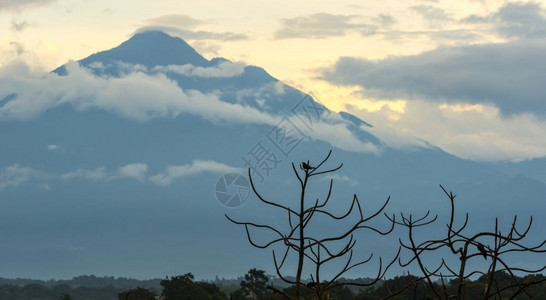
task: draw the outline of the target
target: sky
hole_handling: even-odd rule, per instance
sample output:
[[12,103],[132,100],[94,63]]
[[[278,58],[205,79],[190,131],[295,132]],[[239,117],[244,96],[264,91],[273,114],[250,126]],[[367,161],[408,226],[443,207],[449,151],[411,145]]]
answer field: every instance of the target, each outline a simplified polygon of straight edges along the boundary
[[520,160],[546,156],[546,1],[518,2],[485,0],[339,1],[181,1],[161,0],[155,1],[125,0],[113,1],[93,0],[0,0],[0,73],[6,74],[14,64],[23,63],[36,74],[44,74],[69,61],[81,59],[93,53],[115,47],[137,32],[148,29],[160,29],[184,39],[206,58],[221,56],[238,63],[260,66],[282,81],[312,95],[320,102],[335,111],[347,111],[374,125],[374,133],[392,146],[404,147],[410,137],[422,139],[460,157],[476,160]]

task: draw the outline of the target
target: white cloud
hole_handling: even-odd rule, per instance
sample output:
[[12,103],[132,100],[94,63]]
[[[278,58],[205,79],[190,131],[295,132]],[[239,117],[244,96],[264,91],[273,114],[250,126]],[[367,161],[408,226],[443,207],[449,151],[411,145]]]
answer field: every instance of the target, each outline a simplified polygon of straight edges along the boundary
[[[85,169],[81,168],[60,174],[50,173],[28,167],[16,165],[5,167],[0,170],[0,191],[8,187],[14,187],[22,185],[30,181],[39,179],[48,181],[57,180],[67,181],[76,180],[85,180],[106,182],[112,180],[123,178],[127,178],[137,180],[142,182],[149,180],[158,185],[165,186],[169,185],[175,180],[181,177],[197,175],[204,173],[213,173],[223,174],[233,172],[241,172],[241,169],[232,167],[225,164],[210,160],[194,160],[191,164],[185,165],[168,166],[163,172],[147,177],[148,169],[148,165],[143,163],[133,163],[120,167],[115,171],[107,171],[105,167],[99,167],[92,169]],[[41,182],[36,186],[45,190],[51,190],[52,188],[50,184],[46,182]]]
[[[313,123],[312,130],[304,127],[299,128],[307,135],[313,139],[325,141],[334,146],[344,150],[355,152],[363,152],[376,154],[380,154],[381,150],[378,145],[371,142],[360,141],[351,130],[348,129],[346,125],[342,123],[332,124],[324,122]],[[294,118],[293,122],[296,122]]]
[[278,81],[274,83],[274,88],[276,93],[280,95],[284,94],[285,92],[285,86],[286,86],[282,81]]
[[376,124],[383,124],[383,126],[365,129],[392,147],[405,149],[419,147],[430,147],[425,140],[439,147],[448,152],[463,158],[482,161],[509,160],[518,160],[546,156],[546,121],[537,118],[530,114],[521,114],[510,117],[503,116],[495,106],[481,104],[477,105],[444,103],[436,104],[421,100],[407,101],[404,112],[394,112],[385,107],[380,110],[374,111],[360,110],[354,107],[347,109],[352,113]]
[[358,185],[358,181],[350,177],[345,175],[335,174],[328,174],[320,179],[323,181],[329,181],[330,179],[334,179],[334,185],[336,181],[339,182],[344,182],[353,187]]
[[106,173],[105,167],[97,167],[99,168],[91,169],[79,169],[65,173],[60,176],[60,179],[65,180],[79,179],[98,180],[103,180],[107,178],[108,176],[107,171]]
[[146,164],[138,163],[132,163],[134,164],[129,164],[118,169],[118,176],[120,177],[124,177],[133,178],[137,180],[142,181],[146,178],[146,174],[148,170],[148,166]]
[[13,165],[1,169],[0,174],[0,191],[10,186],[18,186],[30,180],[37,178],[46,178],[48,177],[46,173],[28,167],[24,167],[17,165]]
[[68,76],[59,76],[53,73],[43,74],[32,73],[25,64],[11,64],[0,70],[0,99],[12,94],[17,96],[0,107],[0,120],[5,119],[27,120],[35,117],[50,109],[65,103],[70,103],[80,110],[86,110],[90,108],[100,108],[118,114],[123,117],[140,121],[146,121],[153,118],[164,117],[175,117],[183,113],[197,115],[213,122],[224,121],[233,121],[239,123],[275,123],[274,118],[251,107],[227,103],[220,100],[217,94],[204,94],[195,90],[182,90],[176,83],[162,74],[150,75],[140,72],[131,72],[120,78],[101,77],[93,74],[84,68],[80,68],[77,63],[73,62],[67,64]]
[[53,151],[60,150],[61,148],[60,146],[53,144],[51,144],[47,146],[47,149],[51,151]]
[[235,63],[227,61],[224,61],[213,67],[204,67],[194,66],[190,64],[182,65],[178,65],[158,66],[153,69],[161,72],[171,72],[190,77],[220,78],[233,77],[241,75],[244,71],[245,65],[241,63]]
[[[199,116],[212,122],[228,122],[238,124],[261,124],[275,126],[282,118],[243,104],[230,103],[222,101],[217,93],[205,94],[195,90],[183,90],[172,80],[163,74],[145,74],[139,66],[126,66],[128,73],[118,78],[97,76],[85,68],[81,68],[77,63],[72,62],[67,65],[68,76],[62,76],[52,73],[33,73],[25,64],[12,64],[0,70],[0,99],[10,95],[17,95],[12,99],[4,102],[0,109],[0,120],[28,120],[34,118],[55,107],[67,103],[82,111],[93,108],[99,108],[117,114],[122,117],[143,122],[156,118],[171,118],[186,114]],[[373,144],[360,141],[343,123],[333,124],[329,122],[320,122],[315,125],[315,129],[307,133],[311,138],[325,141],[336,147],[350,151],[377,152],[377,148]],[[278,85],[270,84],[256,90],[249,90],[245,92],[259,94],[265,92],[275,95],[281,91]]]
[[227,173],[239,172],[242,170],[215,161],[209,160],[194,160],[191,164],[183,165],[172,166],[168,166],[165,171],[149,177],[150,181],[151,181],[158,185],[166,186],[171,184],[175,180],[182,177],[204,173],[226,174]]

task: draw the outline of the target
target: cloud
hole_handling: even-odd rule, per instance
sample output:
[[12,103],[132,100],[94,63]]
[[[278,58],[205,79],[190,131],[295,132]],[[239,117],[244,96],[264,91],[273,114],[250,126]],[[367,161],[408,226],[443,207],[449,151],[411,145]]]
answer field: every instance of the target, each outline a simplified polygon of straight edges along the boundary
[[441,45],[467,45],[471,42],[481,41],[485,40],[483,34],[471,29],[452,29],[450,30],[431,30],[409,31],[392,30],[390,31],[382,32],[382,34],[387,40],[394,41],[419,38],[422,36],[429,38],[431,42],[440,44]]
[[180,37],[182,39],[191,41],[194,40],[211,40],[228,41],[232,41],[245,40],[249,38],[247,35],[238,33],[230,32],[221,32],[201,31],[203,30],[196,31],[178,28],[170,26],[150,25],[139,28],[132,35],[142,32],[155,30],[158,31],[162,31],[171,35]]
[[436,25],[441,22],[451,21],[453,20],[452,16],[444,11],[443,9],[436,7],[428,5],[416,5],[409,8],[414,11],[423,17],[427,21],[432,25]]
[[30,24],[28,22],[24,21],[18,22],[14,20],[12,20],[11,25],[11,29],[14,31],[20,32],[27,28]]
[[17,165],[11,165],[13,166],[4,167],[0,172],[0,191],[10,186],[14,187],[22,184],[33,179],[40,178],[46,178],[48,177],[46,173],[28,167],[24,167]]
[[236,168],[211,160],[195,160],[190,164],[184,165],[168,166],[165,171],[149,177],[149,180],[158,185],[165,186],[172,184],[172,182],[179,178],[187,176],[200,174],[205,173],[223,174],[237,172],[242,171],[238,168]]
[[346,124],[340,123],[335,124],[323,122],[317,122],[312,125],[312,130],[304,127],[299,128],[308,136],[313,139],[325,141],[341,149],[354,152],[363,152],[375,154],[380,154],[382,149],[377,145],[371,142],[364,142],[359,140],[352,131],[347,128]]
[[139,181],[141,181],[145,180],[147,171],[148,171],[148,167],[146,164],[140,163],[132,163],[134,164],[129,164],[118,169],[118,177],[125,178],[133,178]]
[[376,19],[376,22],[382,26],[383,27],[389,27],[397,23],[397,21],[392,15],[388,14],[379,14]]
[[60,150],[61,148],[60,146],[53,144],[51,144],[47,146],[47,149],[51,151],[53,151]]
[[221,42],[232,41],[245,40],[249,38],[247,35],[233,32],[216,32],[200,30],[194,30],[199,26],[211,23],[210,21],[196,19],[188,15],[178,14],[169,14],[146,20],[145,25],[136,30],[133,34],[153,30],[157,30],[162,31],[171,35],[176,36],[188,41],[195,41],[201,50],[207,50],[204,52],[214,53],[220,48],[220,44],[211,44],[211,41],[223,41]]
[[[432,103],[420,100],[408,101],[404,112],[396,113],[385,107],[377,111],[362,110],[349,106],[348,111],[369,121],[384,125],[379,127],[367,128],[369,132],[379,138],[391,147],[403,149],[413,149],[417,147],[430,147],[426,141],[431,143],[450,153],[463,158],[482,161],[519,160],[546,156],[546,120],[540,120],[530,114],[521,114],[507,118],[502,116],[497,108],[491,105],[477,104],[468,104]],[[392,119],[393,114],[398,116]]]
[[274,124],[276,119],[251,107],[222,102],[217,94],[204,94],[195,90],[183,90],[172,80],[162,74],[149,75],[142,72],[132,72],[119,78],[103,77],[92,74],[88,69],[81,68],[76,62],[67,64],[68,76],[60,76],[53,73],[45,74],[33,74],[26,65],[12,64],[0,70],[0,99],[15,93],[14,98],[0,106],[0,120],[26,120],[34,118],[50,109],[69,102],[77,109],[82,111],[92,108],[100,108],[117,114],[125,118],[142,121],[163,117],[175,117],[181,114],[190,114],[200,116],[212,122],[227,121],[234,121],[238,123],[264,123]]
[[158,66],[154,68],[154,70],[164,72],[171,72],[182,75],[190,77],[220,78],[233,77],[239,76],[244,73],[245,65],[241,63],[235,63],[227,61],[224,61],[213,67],[204,67],[194,66],[190,64],[184,65],[178,65]]
[[218,43],[214,41],[209,41],[201,40],[199,41],[195,41],[192,43],[192,47],[199,53],[204,54],[209,54],[213,56],[218,56],[219,52],[221,48],[221,44]]
[[[281,21],[283,27],[275,32],[275,38],[279,39],[292,38],[323,38],[337,36],[342,36],[351,31],[356,31],[365,36],[375,34],[378,27],[376,24],[367,24],[358,21],[358,16],[352,15],[335,15],[327,13],[318,13],[307,16],[302,16],[288,19],[284,19]],[[380,17],[377,21],[384,23],[385,19]]]
[[491,17],[495,24],[495,28],[498,33],[509,38],[515,37],[520,38],[541,38],[546,37],[546,21],[545,12],[539,3],[530,2],[532,3],[509,3],[499,9],[500,10]]
[[333,67],[323,72],[323,78],[337,84],[348,85],[357,85],[364,88],[363,93],[368,97],[388,99],[424,99],[435,102],[462,103],[491,103],[498,107],[504,116],[509,116],[522,113],[531,113],[546,119],[546,102],[544,98],[546,90],[543,80],[546,76],[546,41],[521,41],[511,43],[442,48],[412,56],[393,57],[375,61],[365,59],[346,57],[339,59]]
[[6,10],[12,10],[19,11],[23,9],[44,5],[52,2],[56,0],[0,0],[0,12]]
[[14,41],[10,41],[9,43],[14,49],[17,55],[22,55],[25,51],[23,44]]
[[[280,122],[282,116],[267,113],[245,104],[223,102],[221,92],[205,93],[194,90],[183,90],[163,73],[146,74],[147,69],[136,66],[126,66],[127,73],[119,77],[98,76],[74,62],[67,64],[67,76],[60,76],[54,73],[33,73],[26,65],[12,64],[0,70],[0,99],[8,99],[0,101],[0,120],[29,120],[37,117],[49,110],[64,104],[69,104],[81,111],[97,108],[116,114],[123,118],[144,122],[156,118],[174,118],[181,115],[195,115],[214,123],[227,122],[235,124],[260,124],[274,126]],[[363,151],[377,153],[376,145],[360,141],[353,132],[349,130],[345,123],[325,121],[314,124],[315,129],[305,134],[311,138],[322,140],[336,147],[350,151]],[[228,65],[215,69],[190,69],[202,76],[224,74],[238,70],[239,66]],[[285,91],[283,86],[272,84],[263,87],[272,95]]]
[[167,14],[169,15],[164,15],[154,18],[149,19],[145,22],[151,25],[169,26],[181,28],[193,28],[206,23],[205,21],[196,19],[192,17],[187,15],[177,14]]
[[334,180],[334,185],[335,183],[336,182],[344,182],[353,187],[358,185],[358,181],[350,177],[345,175],[335,174],[328,174],[320,179],[322,180],[320,181],[330,181],[330,179]]
[[63,180],[84,179],[93,180],[97,181],[98,180],[103,180],[107,178],[108,176],[107,171],[106,173],[105,167],[97,167],[99,168],[91,169],[79,169],[62,174],[59,178]]
[[546,11],[539,3],[533,2],[523,3],[519,1],[514,3],[508,3],[498,9],[500,10],[488,15],[470,15],[460,20],[463,23],[477,24],[481,26],[490,25],[492,31],[503,37],[513,39],[525,39],[542,38],[546,37]]

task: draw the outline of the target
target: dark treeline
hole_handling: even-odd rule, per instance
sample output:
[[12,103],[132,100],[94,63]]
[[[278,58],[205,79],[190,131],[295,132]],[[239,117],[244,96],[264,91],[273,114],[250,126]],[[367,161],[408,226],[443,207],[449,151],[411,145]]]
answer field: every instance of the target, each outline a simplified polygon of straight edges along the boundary
[[[267,287],[275,282],[261,270],[251,269],[244,277],[240,277],[239,285],[235,285],[232,280],[220,279],[213,281],[196,281],[191,273],[167,278],[163,280],[156,279],[143,281],[123,278],[84,276],[77,277],[72,280],[60,281],[44,281],[20,279],[2,279],[0,287],[0,300],[132,300],[152,300],[156,299],[169,300],[252,300],[260,299],[267,300],[283,300],[283,296]],[[394,296],[390,299],[426,299],[434,295],[428,286],[423,282],[415,281],[416,277],[409,275],[405,275],[386,280],[366,289],[351,289],[346,286],[334,288],[329,291],[329,298],[339,300],[371,300],[382,299],[389,295]],[[546,283],[544,274],[522,276],[517,278],[521,283],[543,280],[541,284],[531,286],[513,299],[546,299]],[[475,280],[467,282],[467,300],[482,299],[485,285],[485,276]],[[498,273],[497,278],[497,283],[500,287],[510,284],[511,278],[508,274]],[[516,292],[515,287],[503,291],[498,299],[507,299]],[[301,296],[306,299],[316,299],[312,289],[303,289]],[[288,286],[283,288],[276,286],[286,294],[291,294],[294,287]],[[139,284],[142,286],[121,287],[131,284]],[[456,287],[447,284],[447,289]],[[356,279],[356,281],[365,281],[369,279]],[[143,285],[151,286],[146,289]]]
[[63,280],[47,280],[25,279],[21,278],[13,279],[0,278],[0,285],[9,285],[22,286],[31,284],[35,284],[48,287],[67,285],[73,287],[84,287],[93,288],[97,287],[100,288],[110,286],[123,290],[133,288],[138,286],[158,291],[161,291],[160,279],[139,280],[130,278],[107,276],[100,277],[93,275],[81,275],[83,276],[78,276],[71,279]]

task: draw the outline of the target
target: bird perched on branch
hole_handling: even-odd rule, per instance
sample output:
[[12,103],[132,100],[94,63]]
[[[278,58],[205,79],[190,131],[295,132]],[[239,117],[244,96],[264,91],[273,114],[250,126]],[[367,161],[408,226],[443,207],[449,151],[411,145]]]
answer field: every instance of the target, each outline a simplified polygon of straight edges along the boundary
[[300,164],[300,168],[303,170],[307,171],[315,169],[315,168],[309,165],[309,161],[305,162],[303,162]]
[[478,242],[477,244],[477,248],[484,258],[485,259],[487,259],[487,252],[484,245]]

